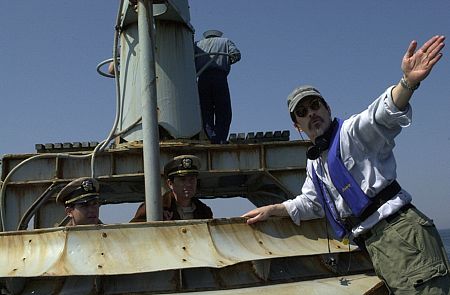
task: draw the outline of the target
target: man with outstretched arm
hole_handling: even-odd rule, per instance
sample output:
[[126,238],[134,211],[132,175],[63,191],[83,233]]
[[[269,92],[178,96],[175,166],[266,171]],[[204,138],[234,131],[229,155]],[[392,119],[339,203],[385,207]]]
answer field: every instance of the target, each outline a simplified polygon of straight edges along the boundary
[[307,152],[307,176],[300,195],[283,203],[257,208],[243,215],[249,224],[265,220],[271,216],[290,216],[293,221],[298,224],[303,220],[326,217],[335,237],[339,239],[350,239],[368,251],[377,274],[394,294],[450,294],[450,279],[448,262],[441,239],[432,221],[411,204],[412,197],[396,180],[396,166],[393,150],[395,144],[394,139],[400,133],[402,128],[411,125],[411,106],[409,102],[413,93],[429,74],[434,66],[441,59],[445,36],[433,36],[417,51],[417,41],[412,41],[403,58],[401,65],[403,76],[398,84],[390,87],[365,110],[345,120],[331,117],[331,109],[321,93],[313,86],[302,86],[295,89],[288,97],[288,108],[296,130],[305,132],[314,144]]

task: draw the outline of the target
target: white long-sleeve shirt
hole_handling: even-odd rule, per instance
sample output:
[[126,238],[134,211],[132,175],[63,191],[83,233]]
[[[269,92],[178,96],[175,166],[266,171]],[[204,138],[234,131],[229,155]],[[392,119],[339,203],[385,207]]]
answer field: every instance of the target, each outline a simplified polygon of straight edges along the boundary
[[[340,144],[341,158],[345,166],[366,195],[373,197],[393,181],[396,177],[396,163],[393,153],[393,149],[395,145],[394,139],[400,132],[403,127],[407,127],[411,124],[412,114],[411,108],[409,104],[403,112],[394,105],[391,95],[392,85],[364,111],[351,117],[344,121],[340,133]],[[332,183],[328,173],[327,156],[329,152],[324,152],[317,160],[307,160],[307,177],[302,189],[302,193],[292,200],[288,200],[283,203],[292,220],[297,224],[302,220],[306,220],[324,217],[324,212],[317,195],[311,176],[313,166],[318,177],[326,186],[341,217],[351,216],[351,211]],[[369,229],[379,221],[394,213],[406,204],[411,202],[411,197],[403,188],[399,193],[381,207],[358,226],[352,230],[354,237]]]

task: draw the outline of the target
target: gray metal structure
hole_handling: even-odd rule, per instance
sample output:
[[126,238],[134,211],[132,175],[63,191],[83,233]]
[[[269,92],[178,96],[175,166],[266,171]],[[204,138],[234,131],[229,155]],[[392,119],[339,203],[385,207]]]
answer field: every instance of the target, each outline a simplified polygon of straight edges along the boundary
[[[298,194],[306,175],[305,152],[310,143],[305,141],[287,141],[281,132],[246,135],[240,134],[226,145],[215,145],[199,140],[201,123],[196,86],[192,40],[193,29],[189,22],[189,11],[187,0],[154,1],[153,6],[139,8],[147,4],[145,0],[138,0],[138,8],[155,17],[144,17],[156,23],[156,48],[155,61],[151,62],[151,52],[155,47],[153,42],[142,42],[142,34],[152,35],[151,30],[138,29],[138,14],[128,1],[120,2],[121,54],[119,81],[120,101],[115,135],[127,140],[105,149],[112,136],[100,143],[64,143],[37,145],[38,154],[5,155],[1,162],[0,221],[0,294],[273,294],[387,294],[382,284],[373,272],[370,259],[358,249],[329,238],[324,220],[313,220],[296,227],[289,218],[276,218],[250,226],[241,218],[174,221],[153,221],[145,223],[67,227],[58,226],[65,215],[63,208],[55,202],[56,195],[65,184],[79,177],[93,175],[100,181],[102,197],[107,204],[137,203],[146,200],[153,219],[160,219],[160,191],[165,191],[162,167],[173,157],[182,154],[198,155],[202,162],[197,192],[200,198],[225,198],[244,197],[257,206],[282,202]],[[155,138],[156,122],[170,140],[161,140],[152,151],[146,150]],[[148,62],[155,65],[156,83],[152,77],[152,69],[142,67],[142,60],[149,57]],[[142,106],[148,106],[147,114],[142,113]],[[143,123],[134,125],[142,115]],[[149,167],[153,173],[148,182]],[[156,119],[156,104],[160,110]],[[179,46],[170,46],[176,41]]]
[[[159,108],[158,119],[160,128],[171,138],[180,139],[189,139],[199,135],[202,129],[199,101],[196,85],[196,76],[194,60],[193,36],[194,30],[190,22],[188,2],[184,0],[169,0],[154,7],[154,24],[156,29],[155,40],[155,49],[156,87],[158,91],[157,103]],[[142,62],[139,54],[142,48],[138,32],[137,15],[132,7],[125,1],[122,13],[120,53],[120,67],[121,101],[119,131],[126,129],[142,116],[142,108],[140,91],[142,82],[140,78],[139,71]],[[125,133],[122,137],[128,141],[143,140],[142,127],[138,123],[136,127]]]
[[[256,143],[246,144],[213,145],[209,143],[170,141],[160,143],[160,164],[161,190],[166,191],[162,168],[174,155],[191,154],[198,156],[203,162],[199,177],[198,193],[201,197],[208,198],[221,197],[226,198],[245,196],[257,206],[283,201],[297,194],[305,177],[305,151],[309,144],[301,141]],[[9,231],[18,229],[21,218],[49,187],[64,184],[79,177],[86,176],[90,173],[90,161],[89,157],[79,158],[68,157],[65,153],[42,153],[44,154],[6,155],[3,159],[2,181],[9,174],[8,181],[3,183],[3,205],[1,209],[4,230]],[[96,156],[96,168],[97,178],[101,184],[102,195],[107,203],[116,203],[139,202],[145,200],[143,148],[142,143],[121,144],[113,149],[109,149]],[[58,189],[54,189],[47,194],[46,200],[41,201],[37,210],[33,212],[34,220],[34,228],[51,228],[63,218],[65,211],[54,202]],[[72,152],[67,155],[78,156],[89,154],[89,152]],[[25,163],[17,169],[19,163]]]

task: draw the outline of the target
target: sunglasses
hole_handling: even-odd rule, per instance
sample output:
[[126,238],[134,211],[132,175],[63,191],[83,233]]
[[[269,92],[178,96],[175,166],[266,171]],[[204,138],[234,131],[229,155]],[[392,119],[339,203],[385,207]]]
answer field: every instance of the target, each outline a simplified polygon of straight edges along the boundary
[[314,111],[316,111],[320,108],[321,104],[321,102],[319,98],[316,98],[312,100],[309,105],[301,105],[297,107],[294,111],[295,115],[299,117],[304,117],[308,114],[308,110],[310,109]]

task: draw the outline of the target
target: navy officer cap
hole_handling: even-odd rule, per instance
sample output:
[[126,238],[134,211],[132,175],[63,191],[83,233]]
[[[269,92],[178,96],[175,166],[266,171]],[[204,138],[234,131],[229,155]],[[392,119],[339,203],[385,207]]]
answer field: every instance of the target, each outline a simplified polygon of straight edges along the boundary
[[98,181],[93,178],[87,177],[83,177],[74,180],[65,186],[58,194],[55,201],[63,205],[68,206],[76,204],[84,203],[88,202],[92,200],[99,199],[99,185]]
[[166,164],[164,168],[164,174],[168,179],[174,176],[197,175],[201,166],[200,159],[193,155],[182,155],[180,156],[174,157],[171,161]]

